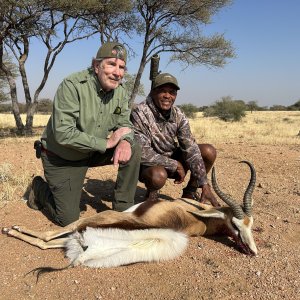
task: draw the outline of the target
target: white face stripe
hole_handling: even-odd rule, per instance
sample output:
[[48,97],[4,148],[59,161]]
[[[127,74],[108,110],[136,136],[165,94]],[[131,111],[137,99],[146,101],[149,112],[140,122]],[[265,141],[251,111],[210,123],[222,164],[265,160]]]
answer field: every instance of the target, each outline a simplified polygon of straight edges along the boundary
[[258,251],[252,234],[251,228],[253,224],[253,217],[250,217],[249,220],[250,222],[246,225],[244,222],[244,220],[240,220],[234,217],[233,216],[232,221],[238,229],[239,231],[240,238],[241,238],[243,243],[247,245],[253,252],[256,255]]

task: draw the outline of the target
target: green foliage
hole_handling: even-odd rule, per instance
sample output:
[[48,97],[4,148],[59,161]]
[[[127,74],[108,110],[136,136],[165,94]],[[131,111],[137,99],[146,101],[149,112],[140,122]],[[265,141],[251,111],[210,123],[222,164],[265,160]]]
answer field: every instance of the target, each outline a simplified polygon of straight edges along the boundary
[[201,112],[205,111],[209,106],[206,105],[198,107],[198,111]]
[[199,110],[195,105],[189,103],[187,104],[178,105],[178,106],[185,114],[188,118],[193,118],[191,119],[195,118],[196,114]]
[[[75,41],[87,38],[98,32],[98,30],[92,29],[87,25],[84,16],[84,10],[69,9],[71,1],[63,0],[37,1],[39,0],[10,0],[0,4],[0,30],[1,34],[0,53],[0,71],[4,73],[9,83],[10,94],[12,105],[13,114],[15,119],[17,130],[17,134],[24,135],[32,135],[33,119],[39,96],[45,85],[57,57],[66,45]],[[27,71],[27,64],[33,39],[37,39],[46,49],[44,60],[40,65],[43,71],[40,82],[37,82],[37,89],[32,92],[29,85]],[[20,72],[26,104],[26,118],[25,125],[20,117],[21,110],[20,103],[16,89],[17,84],[11,69],[4,62],[4,49],[13,56]]]
[[11,113],[12,109],[11,104],[0,104],[0,113]]
[[168,54],[169,62],[180,62],[183,68],[191,66],[202,65],[213,67],[222,67],[231,59],[235,57],[234,49],[232,45],[231,41],[225,39],[223,34],[203,35],[203,28],[210,23],[216,13],[225,7],[231,4],[231,0],[222,0],[218,1],[212,0],[196,0],[190,1],[172,0],[164,1],[142,0],[133,1],[136,19],[135,23],[137,36],[139,36],[142,44],[142,49],[140,64],[138,70],[134,87],[131,97],[133,103],[141,80],[143,71],[153,55],[160,55],[164,53]]
[[233,101],[231,97],[222,97],[221,101],[216,101],[216,103],[208,108],[203,113],[204,117],[213,117],[211,116],[217,117],[222,120],[227,122],[228,121],[240,121],[246,115],[245,111],[247,107],[246,106],[244,102],[240,100],[234,100]]
[[36,111],[37,111],[37,113],[45,114],[49,114],[52,113],[53,101],[50,99],[43,99],[39,100]]
[[251,112],[259,110],[259,108],[256,101],[249,101],[247,104],[247,110],[250,110]]
[[9,97],[7,93],[2,90],[3,88],[0,84],[0,103],[6,102],[9,101]]
[[290,106],[288,106],[288,110],[296,111],[300,111],[300,98],[297,102]]
[[280,105],[274,105],[269,108],[270,111],[300,111],[300,99],[292,105],[288,106]]
[[274,105],[270,107],[269,110],[272,111],[286,111],[287,109],[287,107],[282,105]]
[[[131,93],[133,89],[136,75],[134,74],[125,73],[124,78],[124,83],[128,91]],[[137,95],[141,96],[145,96],[144,85],[142,84],[140,84],[138,90]]]
[[[53,101],[50,99],[40,99],[37,105],[37,107],[36,112],[40,114],[50,114],[52,111]],[[0,104],[0,113],[12,113],[12,105],[10,104]],[[27,106],[26,103],[19,103],[18,106],[20,114],[26,114],[27,110]]]
[[2,70],[5,68],[9,71],[11,75],[14,79],[17,78],[18,74],[17,66],[12,62],[12,58],[9,56],[8,56],[6,52],[4,52],[2,58],[2,62],[3,68],[0,68],[0,103],[6,102],[10,100],[10,95],[8,91],[9,89],[8,80],[6,75],[4,71]]

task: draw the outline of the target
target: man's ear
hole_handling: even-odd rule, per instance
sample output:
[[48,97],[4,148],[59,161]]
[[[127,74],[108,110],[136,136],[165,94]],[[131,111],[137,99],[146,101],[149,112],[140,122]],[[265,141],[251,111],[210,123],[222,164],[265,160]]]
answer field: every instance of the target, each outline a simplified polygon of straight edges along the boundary
[[99,73],[100,65],[102,63],[96,60],[94,60],[92,64],[93,66],[94,71],[97,75]]

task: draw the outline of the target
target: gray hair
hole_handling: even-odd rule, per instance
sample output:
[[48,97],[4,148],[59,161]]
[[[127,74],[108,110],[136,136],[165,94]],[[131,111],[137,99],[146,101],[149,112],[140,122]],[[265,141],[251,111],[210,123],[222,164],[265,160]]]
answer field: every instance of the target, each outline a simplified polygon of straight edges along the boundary
[[93,68],[94,68],[94,64],[95,62],[99,62],[101,64],[104,59],[103,58],[97,59],[93,57],[92,59],[91,66]]

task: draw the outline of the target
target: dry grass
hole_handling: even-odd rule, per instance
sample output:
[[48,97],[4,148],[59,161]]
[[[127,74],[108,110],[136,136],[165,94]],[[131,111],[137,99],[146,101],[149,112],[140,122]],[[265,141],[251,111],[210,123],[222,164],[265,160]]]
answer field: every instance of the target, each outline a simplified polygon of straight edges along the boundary
[[300,144],[300,111],[267,111],[265,112],[248,112],[245,118],[240,122],[225,122],[215,118],[203,118],[202,113],[198,113],[196,118],[190,121],[192,132],[194,133],[195,137],[198,142],[205,142],[214,144],[228,142],[232,143],[259,144],[272,144],[276,145],[285,144]]
[[24,187],[28,186],[32,179],[29,173],[26,168],[26,167],[21,168],[21,172],[17,174],[16,175],[13,171],[13,166],[7,163],[2,163],[4,164],[0,164],[0,203],[4,204],[8,201],[11,201],[15,199],[17,194],[23,194],[24,192]]
[[[300,111],[296,112],[259,112],[247,113],[247,115],[241,122],[235,123],[227,123],[214,118],[203,118],[202,113],[198,113],[197,118],[190,121],[191,127],[197,141],[202,142],[215,144],[224,143],[261,144],[275,145],[286,144],[300,144]],[[4,203],[15,198],[15,194],[20,194],[31,180],[31,175],[26,167],[26,161],[23,168],[16,173],[12,172],[13,166],[8,164],[0,164],[0,203]],[[12,115],[0,114],[0,128],[14,128],[14,120]],[[0,142],[7,145],[14,143],[22,144],[27,143],[30,138],[33,142],[37,137],[24,138],[13,138],[9,138],[1,139]],[[45,126],[49,118],[49,115],[36,115],[34,119],[34,126],[41,127]]]
[[[245,118],[240,122],[225,122],[215,118],[203,118],[202,113],[198,113],[196,118],[190,121],[191,127],[197,141],[200,142],[216,143],[229,142],[248,143],[269,144],[300,144],[300,111],[267,111],[263,112],[248,112]],[[9,114],[0,114],[0,129],[7,128],[11,128],[15,127],[13,115]],[[50,116],[48,115],[34,115],[34,127],[42,127],[46,125]],[[22,120],[25,121],[26,116],[22,114]]]
[[[15,127],[15,122],[13,114],[0,114],[0,129],[13,128]],[[51,115],[36,115],[34,116],[33,127],[41,127],[46,125],[50,116]],[[22,119],[24,125],[26,120],[26,116],[25,114],[21,114],[21,117]]]

